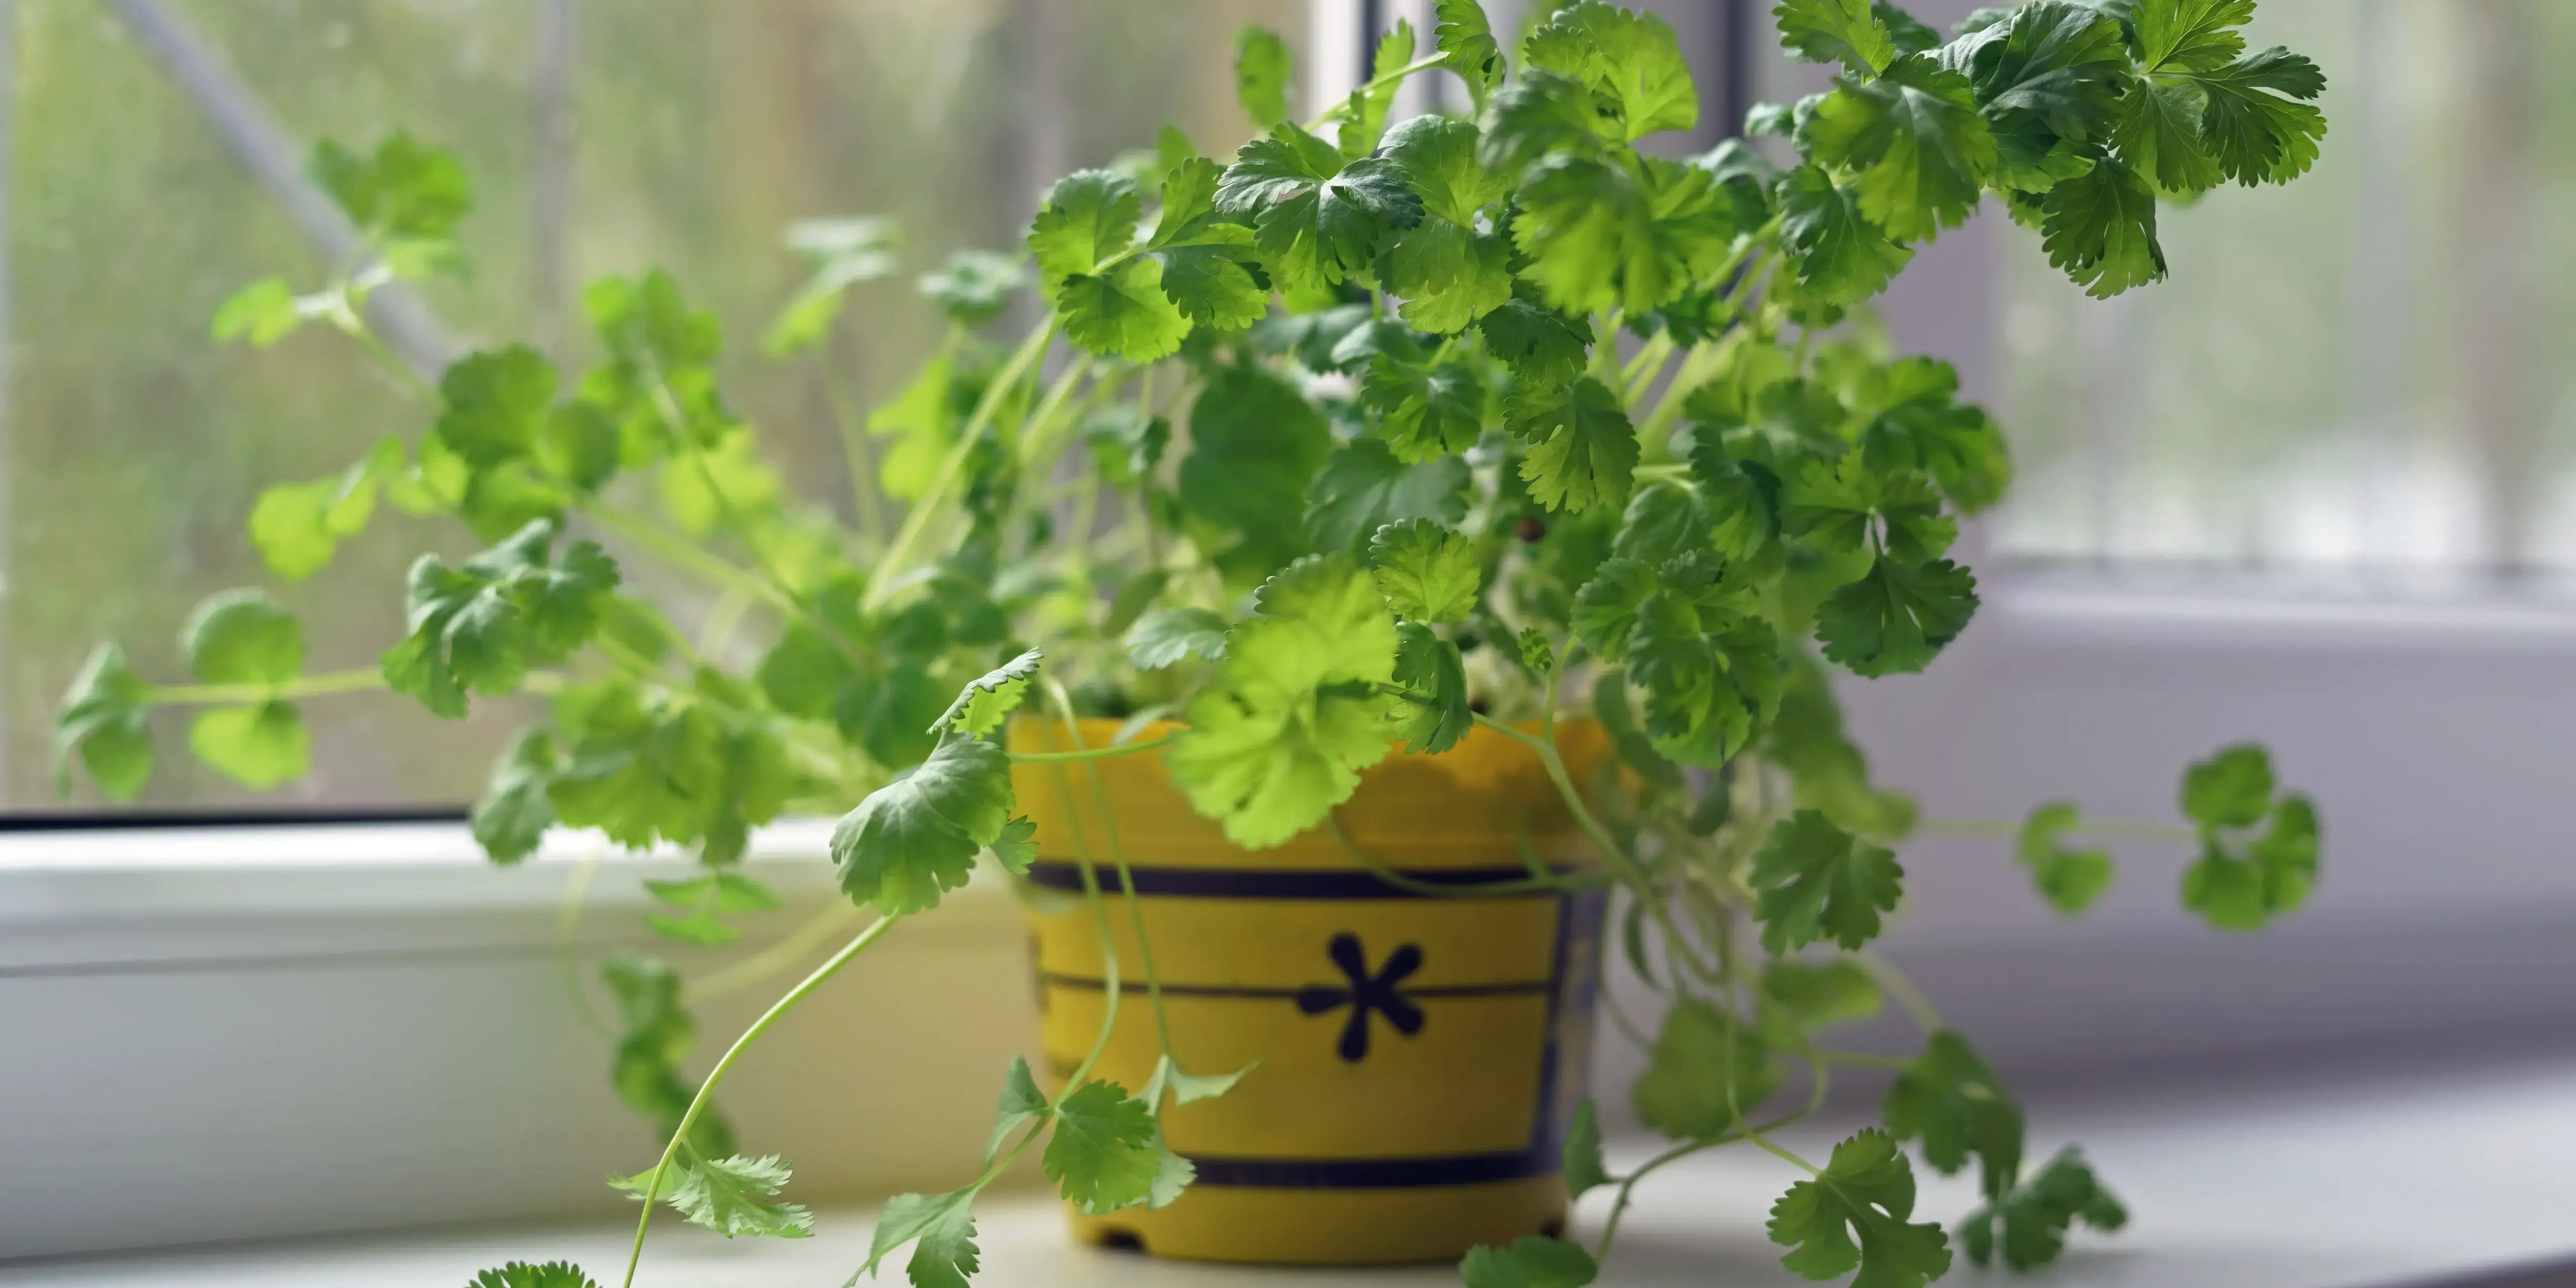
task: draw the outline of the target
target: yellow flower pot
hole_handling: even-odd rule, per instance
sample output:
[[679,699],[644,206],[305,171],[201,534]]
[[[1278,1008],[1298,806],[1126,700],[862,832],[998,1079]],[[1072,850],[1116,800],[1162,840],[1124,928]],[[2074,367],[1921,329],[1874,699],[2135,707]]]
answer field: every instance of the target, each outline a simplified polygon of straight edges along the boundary
[[[1437,1260],[1560,1225],[1567,1206],[1559,1171],[1563,1137],[1584,1091],[1606,891],[1528,889],[1525,853],[1560,869],[1594,859],[1531,749],[1485,727],[1440,757],[1395,754],[1366,773],[1357,794],[1335,813],[1352,845],[1374,863],[1457,894],[1404,889],[1377,876],[1325,828],[1261,852],[1236,848],[1189,806],[1155,753],[1085,762],[1018,764],[1012,772],[1020,806],[1037,825],[1034,884],[1073,897],[1032,915],[1045,1060],[1059,1081],[1078,1066],[1097,1036],[1108,996],[1097,923],[1079,899],[1086,856],[1108,897],[1122,1005],[1095,1074],[1137,1092],[1152,1075],[1161,1049],[1101,802],[1131,868],[1181,1063],[1202,1076],[1258,1065],[1227,1095],[1165,1110],[1166,1140],[1197,1167],[1196,1183],[1171,1207],[1072,1217],[1079,1238],[1178,1258],[1267,1263],[1352,1264]],[[1567,721],[1556,738],[1577,783],[1587,782],[1607,745],[1597,725]],[[1022,720],[1012,730],[1015,751],[1070,750],[1062,725]],[[1105,746],[1118,723],[1100,719],[1081,729],[1086,746]]]

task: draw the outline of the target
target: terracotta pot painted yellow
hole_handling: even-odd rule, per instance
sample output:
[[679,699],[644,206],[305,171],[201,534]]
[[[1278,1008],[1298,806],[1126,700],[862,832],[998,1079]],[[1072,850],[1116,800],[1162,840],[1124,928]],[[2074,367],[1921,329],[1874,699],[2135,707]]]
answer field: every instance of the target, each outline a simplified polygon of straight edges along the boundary
[[[1166,1109],[1167,1141],[1197,1166],[1197,1182],[1171,1207],[1072,1217],[1079,1238],[1182,1258],[1245,1262],[1351,1264],[1445,1259],[1562,1224],[1567,1202],[1559,1175],[1562,1139],[1585,1087],[1604,897],[1598,886],[1567,895],[1543,889],[1474,897],[1408,891],[1381,880],[1322,828],[1262,852],[1234,848],[1170,783],[1158,754],[1014,767],[1017,800],[1037,825],[1037,885],[1078,894],[1086,855],[1109,897],[1122,981],[1119,1017],[1094,1074],[1138,1091],[1153,1072],[1160,1046],[1089,766],[1131,865],[1181,1061],[1195,1074],[1258,1066],[1226,1096]],[[1562,867],[1594,860],[1535,754],[1507,736],[1482,728],[1441,757],[1391,755],[1336,814],[1353,844],[1378,864],[1450,888],[1525,881],[1524,842],[1541,862]],[[1033,914],[1044,1054],[1056,1080],[1074,1071],[1096,1038],[1107,997],[1097,928],[1086,908],[1068,899],[1066,908]],[[1607,746],[1596,725],[1567,722],[1556,737],[1577,782],[1585,782]],[[1015,751],[1067,750],[1074,744],[1061,725],[1020,721],[1011,734]],[[1086,745],[1105,746],[1118,726],[1104,719],[1082,728]]]

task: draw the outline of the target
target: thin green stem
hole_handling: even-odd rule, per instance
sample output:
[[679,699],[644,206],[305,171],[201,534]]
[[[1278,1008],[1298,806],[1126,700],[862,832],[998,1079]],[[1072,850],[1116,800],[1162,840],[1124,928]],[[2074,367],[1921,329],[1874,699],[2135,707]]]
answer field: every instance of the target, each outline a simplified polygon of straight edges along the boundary
[[790,967],[820,947],[864,911],[857,905],[836,898],[825,910],[779,938],[776,942],[717,970],[689,986],[691,999],[701,1001],[726,995],[758,983]]
[[813,375],[822,388],[845,456],[853,509],[863,538],[871,549],[881,549],[886,539],[884,502],[874,479],[874,454],[865,425],[849,404],[847,394],[833,377],[819,347],[812,354]]
[[[1160,978],[1144,919],[1139,894],[1115,819],[1112,803],[1095,764],[1085,762],[1082,767],[1089,780],[1092,794],[1107,839],[1146,980],[1149,1002],[1163,1056],[1178,1064]],[[1076,752],[1085,749],[1079,720],[1067,690],[1050,675],[1043,681],[1051,702]],[[1059,781],[1066,771],[1058,767]]]
[[668,1169],[719,1085],[742,1055],[776,1022],[872,944],[902,918],[882,915],[776,1002],[746,1030],[719,1059],[687,1107],[650,1176],[623,1283],[626,1288],[632,1288],[655,1205]]
[[[2072,835],[2104,838],[2181,843],[2192,843],[2198,840],[2197,830],[2185,825],[2136,820],[2081,818],[2067,830]],[[1931,838],[2016,839],[2024,825],[2008,820],[1970,818],[1927,819],[1917,824],[1914,835]]]
[[1918,1027],[1928,1032],[1946,1028],[1938,1009],[1913,981],[1895,966],[1873,953],[1864,952],[1851,955],[1908,1014]]
[[642,547],[675,566],[723,589],[740,591],[776,608],[794,612],[795,600],[748,569],[743,569],[681,534],[668,531],[649,518],[595,498],[581,504],[581,511],[609,532]]
[[255,682],[156,686],[146,692],[145,701],[154,705],[178,705],[239,704],[384,690],[390,687],[380,668],[365,668],[302,676],[272,684]]
[[1177,734],[1166,734],[1155,738],[1121,745],[1081,748],[1077,750],[1056,752],[1009,752],[1009,759],[1016,763],[1051,763],[1095,760],[1140,753],[1161,747],[1171,742]]
[[[1414,74],[1441,66],[1448,60],[1446,54],[1436,54],[1415,61],[1403,67],[1365,82],[1356,88],[1354,94],[1364,94],[1390,84],[1398,83]],[[1350,99],[1346,97],[1307,123],[1303,128],[1312,134],[1339,119],[1347,109]]]
[[567,880],[564,897],[559,907],[556,928],[558,964],[565,987],[584,1026],[596,1034],[605,1035],[608,1031],[593,1005],[581,978],[576,938],[588,892],[608,852],[603,844],[584,857],[575,867]]
[[1358,847],[1340,820],[1337,810],[1326,815],[1325,826],[1348,857],[1383,883],[1411,893],[1440,898],[1490,898],[1544,891],[1557,891],[1580,888],[1583,883],[1565,878],[1516,880],[1463,886],[1422,880],[1396,869]]
[[1798,1155],[1768,1140],[1761,1130],[1748,1128],[1743,1132],[1743,1138],[1769,1153],[1805,1171],[1812,1177],[1821,1177],[1821,1170]]
[[986,433],[1006,397],[1042,359],[1055,333],[1053,316],[1035,328],[988,385],[925,492],[914,501],[897,533],[872,570],[863,606],[871,609],[880,606],[931,523],[939,516],[947,494],[961,474],[975,446]]

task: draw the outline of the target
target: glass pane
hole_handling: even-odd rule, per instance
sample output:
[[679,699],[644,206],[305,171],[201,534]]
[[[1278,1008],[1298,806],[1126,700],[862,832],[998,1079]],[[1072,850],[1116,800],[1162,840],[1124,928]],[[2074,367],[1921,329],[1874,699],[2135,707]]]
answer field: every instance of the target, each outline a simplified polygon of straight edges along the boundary
[[1997,536],[2003,550],[2029,556],[2324,571],[2378,585],[2457,582],[2516,572],[2555,584],[2576,571],[2576,225],[2557,215],[2576,194],[2576,7],[2560,0],[2264,0],[2251,37],[2311,52],[2335,79],[2322,103],[2333,125],[2316,172],[2285,189],[2224,189],[2160,219],[2173,279],[2106,304],[2084,300],[2024,237],[2009,237],[1998,353],[2021,478]]
[[[531,340],[572,364],[597,356],[579,315],[581,281],[661,265],[726,323],[725,395],[815,498],[851,506],[826,380],[853,409],[880,403],[942,333],[938,316],[906,283],[959,246],[1012,247],[1044,182],[1151,140],[1167,121],[1222,155],[1247,134],[1227,72],[1236,28],[1256,20],[1302,44],[1304,0],[167,0],[112,6],[89,0],[16,0],[13,69],[14,159],[5,179],[12,360],[4,398],[7,526],[5,804],[20,811],[57,805],[49,752],[51,713],[93,640],[117,639],[147,676],[182,675],[175,632],[200,597],[229,586],[265,585],[305,619],[312,670],[367,668],[402,631],[404,565],[423,548],[457,556],[479,545],[450,522],[385,515],[307,582],[278,583],[245,537],[244,518],[264,485],[334,474],[388,432],[417,440],[431,414],[341,336],[312,327],[265,351],[210,340],[207,319],[240,286],[271,274],[312,290],[332,269],[211,122],[222,106],[189,89],[147,35],[178,33],[230,68],[287,136],[367,145],[398,128],[463,156],[477,196],[464,236],[472,278],[428,291],[428,306],[458,337]],[[326,806],[470,800],[523,710],[482,701],[464,722],[438,722],[404,699],[375,694],[307,704],[316,769],[281,796]],[[867,288],[822,362],[766,359],[753,341],[807,271],[781,239],[792,220],[865,213],[892,215],[903,227],[905,273]],[[189,761],[184,716],[163,712],[148,805],[246,805],[250,795]]]

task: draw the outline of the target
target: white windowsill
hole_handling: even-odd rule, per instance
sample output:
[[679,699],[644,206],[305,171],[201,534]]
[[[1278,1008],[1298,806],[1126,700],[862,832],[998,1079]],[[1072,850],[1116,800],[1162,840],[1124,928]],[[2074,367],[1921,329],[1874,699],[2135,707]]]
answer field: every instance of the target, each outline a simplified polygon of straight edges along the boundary
[[[2576,1258],[2576,1227],[2565,1219],[2566,1158],[2576,1154],[2576,1056],[2563,1055],[2318,1082],[2167,1089],[2143,1096],[2035,1107],[2034,1155],[2075,1139],[2134,1214],[2120,1236],[2081,1235],[2060,1267],[2023,1281],[1960,1267],[1953,1280],[2060,1288],[2410,1288],[2460,1284],[2537,1288],[2568,1283],[2568,1272],[2498,1273]],[[151,1288],[181,1282],[206,1288],[453,1288],[479,1269],[509,1260],[576,1259],[596,1279],[615,1284],[633,1227],[623,1218],[567,1225],[472,1228],[0,1266],[7,1288]],[[1793,1177],[1767,1155],[1719,1150],[1668,1169],[1641,1191],[1603,1284],[1633,1288],[1793,1284],[1760,1228],[1769,1204]],[[1024,1190],[989,1200],[980,1216],[984,1288],[1178,1288],[1236,1284],[1266,1288],[1421,1288],[1457,1282],[1450,1267],[1347,1271],[1256,1270],[1153,1261],[1072,1247],[1050,1200]],[[674,1223],[654,1235],[637,1282],[650,1288],[748,1288],[839,1281],[865,1260],[872,1218],[864,1207],[826,1207],[810,1241],[731,1243]],[[1950,1221],[1974,1202],[1964,1176],[1927,1181],[1917,1215]],[[1829,1150],[1831,1136],[1805,1133],[1785,1139],[1812,1158]],[[1607,1201],[1587,1201],[1579,1229],[1594,1229]],[[877,1282],[900,1284],[900,1267],[888,1267]]]

